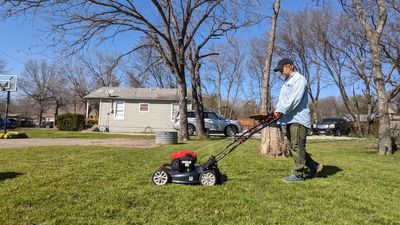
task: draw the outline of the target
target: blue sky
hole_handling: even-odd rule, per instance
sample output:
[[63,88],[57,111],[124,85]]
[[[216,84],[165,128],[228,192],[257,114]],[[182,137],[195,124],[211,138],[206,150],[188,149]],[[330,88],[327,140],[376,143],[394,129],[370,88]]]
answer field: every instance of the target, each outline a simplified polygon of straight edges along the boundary
[[[5,60],[7,64],[8,74],[21,75],[24,69],[24,65],[29,59],[46,60],[51,60],[58,56],[49,49],[45,50],[42,43],[46,43],[44,35],[41,35],[41,30],[46,29],[46,23],[38,18],[32,21],[28,18],[20,17],[22,18],[12,18],[5,21],[0,21],[0,29],[3,35],[0,36],[0,59]],[[269,28],[268,20],[259,25],[238,33],[238,36],[242,39],[250,40],[251,38],[264,35]],[[315,4],[310,0],[281,0],[281,10],[300,10],[309,7],[313,7]],[[128,43],[136,40],[139,36],[136,37],[123,37],[118,40],[103,47],[109,51],[114,52],[122,52],[125,45],[132,46],[132,43]],[[271,3],[271,8],[267,9],[266,8],[268,15],[271,15],[272,4]],[[338,95],[334,92],[324,94],[328,95]]]
[[[44,38],[40,31],[44,29],[47,24],[43,21],[36,19],[33,21],[26,18],[19,18],[15,19],[13,18],[0,22],[0,29],[3,35],[0,36],[0,58],[6,61],[7,65],[7,68],[11,74],[21,74],[24,68],[24,64],[31,59],[52,59],[53,56],[50,49],[45,51],[42,45],[44,42]],[[292,10],[301,9],[306,7],[310,7],[310,0],[283,0],[282,3],[281,9],[287,9]],[[258,35],[263,35],[269,27],[268,25],[262,24],[250,30],[252,32],[246,32],[245,38],[254,37]],[[118,51],[124,43],[110,43],[111,46],[107,46],[107,49],[114,49]],[[126,42],[130,39],[124,38]],[[251,36],[246,34],[251,33]]]

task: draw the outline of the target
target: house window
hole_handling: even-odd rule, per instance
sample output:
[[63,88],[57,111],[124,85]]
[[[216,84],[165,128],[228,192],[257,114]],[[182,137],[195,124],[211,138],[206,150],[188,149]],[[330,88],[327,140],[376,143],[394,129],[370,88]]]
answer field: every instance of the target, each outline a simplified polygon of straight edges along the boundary
[[147,103],[140,103],[139,106],[139,112],[149,112],[149,104]]
[[124,118],[124,114],[125,102],[121,101],[117,101],[116,103],[115,101],[115,113],[114,115],[116,120],[123,120]]

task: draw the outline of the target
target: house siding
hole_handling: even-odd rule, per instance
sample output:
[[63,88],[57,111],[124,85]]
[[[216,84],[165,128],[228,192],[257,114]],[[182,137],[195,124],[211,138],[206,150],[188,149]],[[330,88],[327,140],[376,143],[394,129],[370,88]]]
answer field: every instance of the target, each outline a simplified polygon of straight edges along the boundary
[[[174,121],[171,121],[172,112],[171,108],[173,103],[177,103],[177,101],[169,100],[171,101],[161,100],[117,100],[120,101],[124,101],[124,119],[115,119],[114,115],[115,111],[115,102],[111,102],[110,100],[104,100],[104,99],[100,101],[99,116],[99,126],[108,126],[110,132],[144,132],[147,127],[151,127],[155,131],[174,131],[173,124]],[[139,108],[141,103],[149,103],[149,112],[139,112]],[[112,111],[112,106],[114,108]]]

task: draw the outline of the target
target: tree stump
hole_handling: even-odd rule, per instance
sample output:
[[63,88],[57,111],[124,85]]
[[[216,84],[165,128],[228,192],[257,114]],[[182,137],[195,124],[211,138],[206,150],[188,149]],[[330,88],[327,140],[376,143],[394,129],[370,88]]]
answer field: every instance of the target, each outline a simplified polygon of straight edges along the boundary
[[290,155],[290,153],[288,143],[285,138],[280,127],[267,127],[262,130],[261,147],[261,154],[268,156],[274,157],[281,156],[286,157]]

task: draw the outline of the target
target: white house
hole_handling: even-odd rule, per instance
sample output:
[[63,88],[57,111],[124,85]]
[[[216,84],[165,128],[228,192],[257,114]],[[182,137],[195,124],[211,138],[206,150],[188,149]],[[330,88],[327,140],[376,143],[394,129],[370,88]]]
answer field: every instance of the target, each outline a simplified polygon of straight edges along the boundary
[[144,132],[167,131],[172,131],[175,118],[179,109],[178,89],[135,88],[103,87],[85,96],[88,101],[99,101],[99,116],[98,121],[100,130],[107,128],[110,132]]

